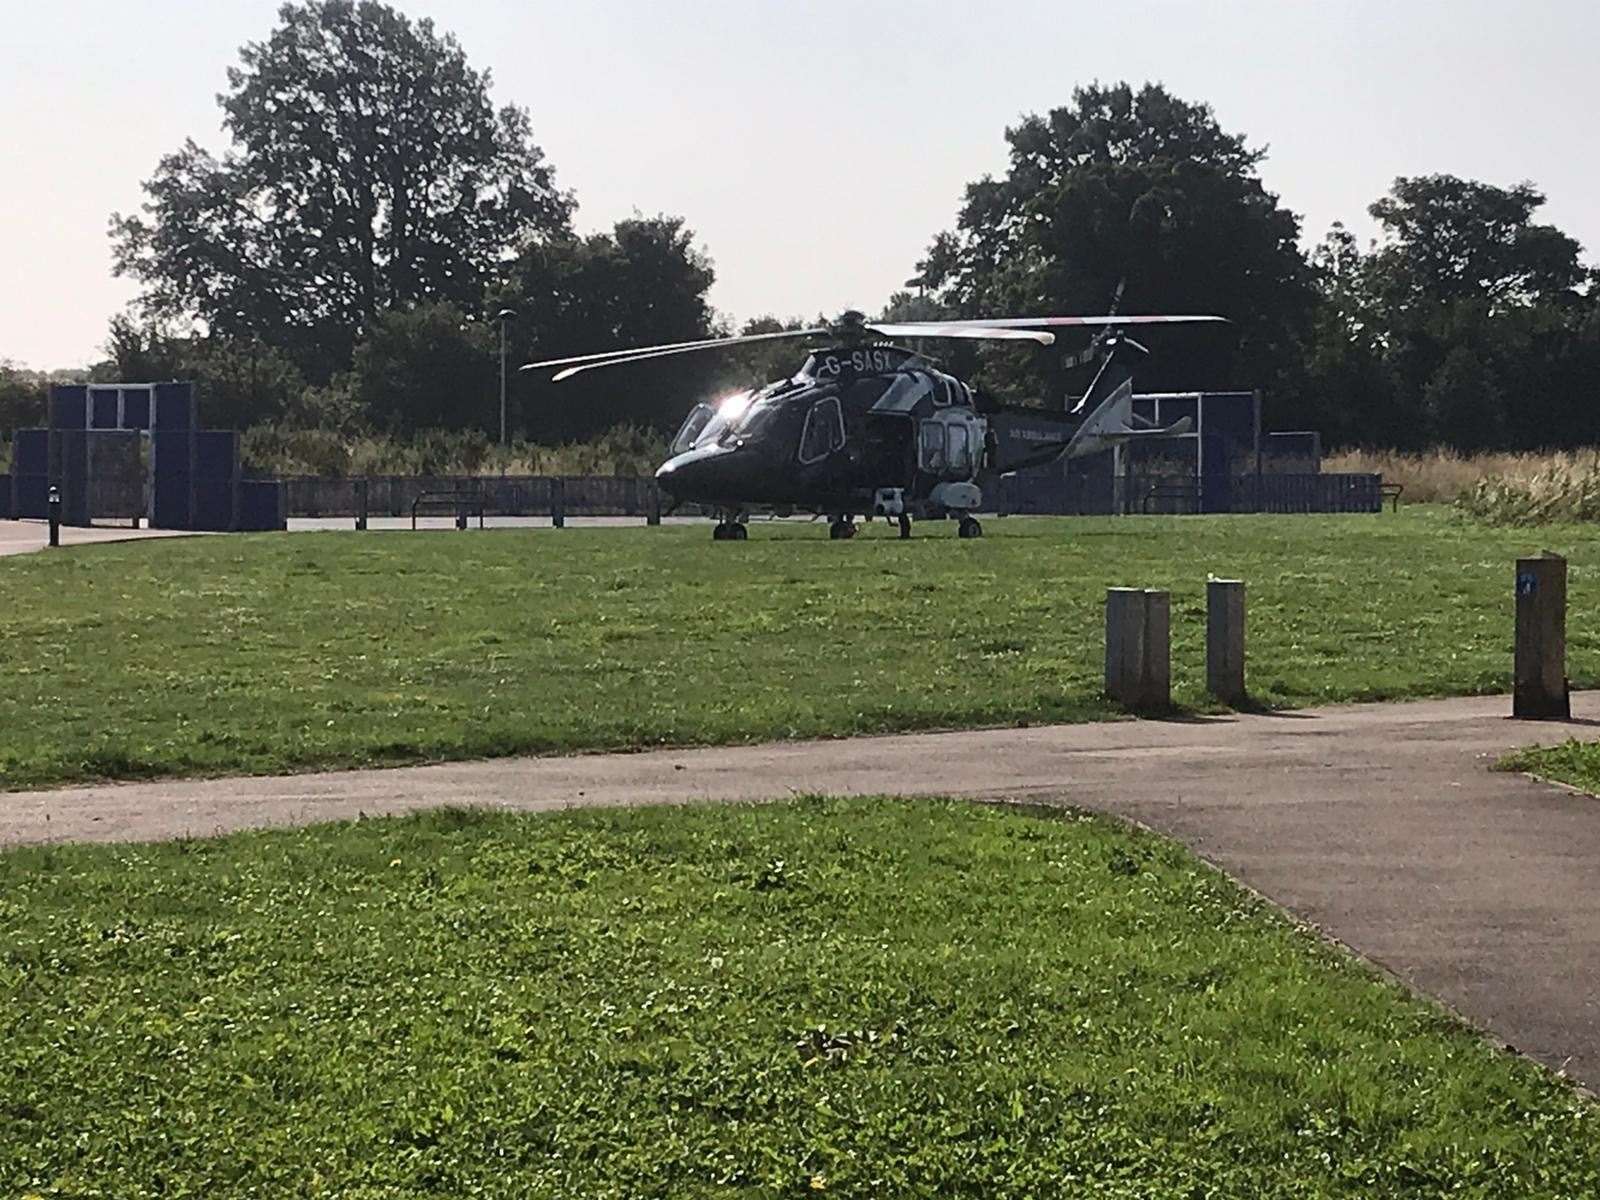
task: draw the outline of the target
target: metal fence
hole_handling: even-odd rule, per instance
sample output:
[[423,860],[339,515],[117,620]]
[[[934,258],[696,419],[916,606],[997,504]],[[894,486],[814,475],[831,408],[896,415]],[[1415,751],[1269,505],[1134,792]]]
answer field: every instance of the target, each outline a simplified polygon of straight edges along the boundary
[[1179,481],[1128,476],[1122,483],[1121,512],[1187,514],[1195,513],[1377,513],[1383,505],[1382,478],[1376,474],[1276,474],[1262,473]]
[[426,493],[458,493],[481,497],[486,516],[550,516],[559,509],[569,516],[650,516],[661,509],[660,493],[654,479],[641,477],[443,476],[375,476],[356,478],[292,477],[284,480],[288,517],[410,516],[413,504]]
[[[1101,516],[1117,513],[1371,513],[1382,509],[1381,476],[1374,474],[1252,473],[1205,477],[1133,474],[1119,478],[1071,473],[1048,478],[986,478],[984,487],[995,512]],[[654,480],[646,477],[439,476],[378,476],[361,478],[294,477],[283,481],[287,517],[409,516],[417,499],[428,493],[467,494],[480,499],[487,516],[615,516],[652,517],[661,511],[662,497]]]
[[994,508],[1001,513],[1073,515],[1235,513],[1373,513],[1381,510],[1383,500],[1381,475],[1373,474],[1278,473],[1243,473],[1200,477],[1170,473],[1132,473],[1119,477],[1074,474],[985,479],[985,492]]

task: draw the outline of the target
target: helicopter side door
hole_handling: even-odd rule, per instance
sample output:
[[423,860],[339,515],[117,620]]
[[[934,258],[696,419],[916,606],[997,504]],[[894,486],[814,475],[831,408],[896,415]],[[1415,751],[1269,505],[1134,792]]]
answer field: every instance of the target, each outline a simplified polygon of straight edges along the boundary
[[939,409],[920,422],[918,440],[918,464],[922,473],[939,481],[962,481],[974,479],[981,467],[987,422],[970,409],[962,408]]

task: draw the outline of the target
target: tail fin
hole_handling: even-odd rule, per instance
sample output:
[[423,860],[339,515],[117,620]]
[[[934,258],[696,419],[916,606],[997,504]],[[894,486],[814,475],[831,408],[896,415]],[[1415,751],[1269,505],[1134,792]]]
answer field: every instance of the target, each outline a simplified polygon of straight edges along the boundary
[[1088,416],[1064,448],[1064,456],[1070,459],[1099,453],[1117,444],[1142,439],[1175,438],[1188,432],[1192,424],[1188,417],[1166,427],[1154,427],[1136,417],[1132,409],[1133,383],[1130,375]]

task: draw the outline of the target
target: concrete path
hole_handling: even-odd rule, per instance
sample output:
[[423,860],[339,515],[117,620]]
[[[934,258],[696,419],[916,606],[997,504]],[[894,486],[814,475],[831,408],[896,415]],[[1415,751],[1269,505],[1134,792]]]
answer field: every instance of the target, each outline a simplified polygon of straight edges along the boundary
[[1600,801],[1487,768],[1500,753],[1522,745],[1592,735],[1600,717],[1600,692],[1574,697],[1574,724],[1513,723],[1506,697],[1334,708],[1279,715],[1000,730],[617,755],[511,760],[279,778],[144,784],[0,795],[0,842],[149,839],[465,804],[523,809],[771,798],[794,792],[948,794],[1071,805],[1136,820],[1180,839],[1218,866],[1534,1057],[1596,1087],[1600,1078]]
[[[192,535],[186,531],[139,528],[125,526],[95,526],[86,528],[63,526],[61,530],[61,544],[65,547],[134,540]],[[39,520],[0,520],[0,557],[45,549],[48,544],[48,522]]]

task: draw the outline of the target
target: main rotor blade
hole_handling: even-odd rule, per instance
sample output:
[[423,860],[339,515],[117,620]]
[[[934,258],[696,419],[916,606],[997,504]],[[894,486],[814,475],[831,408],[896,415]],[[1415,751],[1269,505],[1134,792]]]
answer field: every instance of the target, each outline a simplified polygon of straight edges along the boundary
[[869,323],[864,327],[889,337],[936,338],[978,340],[1027,340],[1046,346],[1053,344],[1055,335],[1042,331],[1005,328],[994,326],[979,326],[971,323],[913,322],[909,323]]
[[1199,323],[1228,323],[1227,318],[1214,315],[1156,315],[1049,316],[993,319],[953,320],[940,323],[944,327],[964,327],[980,329],[1025,329],[1047,327],[1114,327],[1118,326]]
[[[794,340],[824,335],[829,332],[825,327],[811,329],[713,339],[664,346],[639,348],[638,350],[599,356],[584,356],[558,372],[552,378],[552,382],[558,382],[595,369],[707,350],[729,348],[741,345],[781,340]],[[560,365],[561,359],[548,362],[529,364],[521,369],[526,370]]]
[[611,359],[628,357],[641,353],[670,349],[674,350],[698,345],[707,341],[718,341],[723,339],[696,339],[684,342],[618,349],[579,356],[525,363],[518,369],[525,371],[561,367],[583,363],[596,362]]

